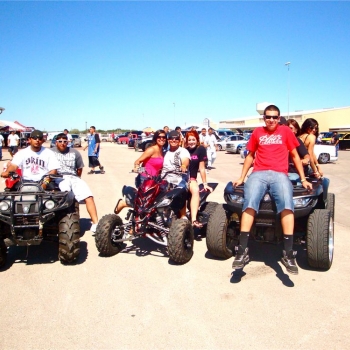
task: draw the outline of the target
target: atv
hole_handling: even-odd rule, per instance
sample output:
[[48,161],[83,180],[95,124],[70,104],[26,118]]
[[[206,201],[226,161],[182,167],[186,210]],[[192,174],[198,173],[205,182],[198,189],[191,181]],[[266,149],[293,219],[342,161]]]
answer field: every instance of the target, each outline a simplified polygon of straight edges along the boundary
[[24,180],[19,173],[11,172],[6,180],[6,187],[4,192],[0,192],[0,267],[5,266],[7,255],[7,246],[12,245],[23,246],[38,245],[45,239],[52,239],[58,237],[58,258],[63,263],[72,263],[78,258],[80,250],[80,239],[79,208],[74,196],[73,192],[61,192],[52,181],[46,191],[43,188],[43,179],[49,176],[51,180],[62,176],[58,175],[45,175],[40,181],[36,182]]
[[[187,219],[177,217],[179,212],[189,198],[188,192],[186,188],[172,187],[164,180],[166,173],[163,177],[159,176],[149,176],[138,189],[128,186],[123,186],[122,193],[128,206],[132,208],[128,212],[126,217],[127,223],[124,224],[122,219],[117,214],[109,214],[102,217],[98,224],[96,231],[95,240],[97,248],[101,256],[111,256],[120,252],[123,248],[123,243],[129,241],[142,237],[147,238],[163,246],[167,246],[170,259],[176,263],[181,264],[187,263],[191,258],[193,254],[194,231],[190,221],[188,219],[189,215],[187,212]],[[201,233],[205,231],[208,220],[211,213],[216,207],[217,203],[211,202],[206,202],[206,199],[211,192],[204,190],[203,184],[199,185],[200,191],[200,206],[198,214],[198,221],[202,224]],[[215,189],[218,183],[210,183],[207,185]]]
[[[312,268],[327,270],[331,267],[333,259],[334,243],[334,218],[335,196],[332,192],[328,194],[329,180],[325,178],[320,179],[308,178],[308,182],[312,182],[313,188],[310,192],[294,182],[293,187],[294,215],[294,234],[296,243],[306,243],[308,263]],[[226,259],[231,257],[238,242],[238,238],[240,231],[240,220],[242,212],[244,193],[244,185],[234,187],[231,181],[226,187],[224,193],[225,204],[218,205],[210,217],[208,223],[206,240],[208,251],[214,256]],[[259,211],[254,220],[250,235],[254,240],[262,242],[282,242],[283,236],[280,214],[276,214],[276,204],[267,192],[260,203]]]

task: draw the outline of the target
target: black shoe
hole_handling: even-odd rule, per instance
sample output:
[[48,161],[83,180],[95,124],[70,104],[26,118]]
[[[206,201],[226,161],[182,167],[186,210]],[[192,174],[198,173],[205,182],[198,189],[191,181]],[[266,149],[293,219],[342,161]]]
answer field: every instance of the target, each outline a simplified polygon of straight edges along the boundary
[[286,267],[287,271],[288,272],[292,274],[298,274],[298,268],[296,264],[296,260],[295,257],[297,253],[297,252],[292,250],[288,252],[288,255],[283,249],[283,255],[281,259],[282,264]]
[[102,165],[100,168],[100,173],[103,174],[105,173],[104,168]]
[[240,269],[244,267],[249,261],[248,248],[245,248],[243,254],[238,253],[239,247],[237,246],[236,245],[235,250],[236,252],[234,262],[233,260],[232,267],[234,269]]

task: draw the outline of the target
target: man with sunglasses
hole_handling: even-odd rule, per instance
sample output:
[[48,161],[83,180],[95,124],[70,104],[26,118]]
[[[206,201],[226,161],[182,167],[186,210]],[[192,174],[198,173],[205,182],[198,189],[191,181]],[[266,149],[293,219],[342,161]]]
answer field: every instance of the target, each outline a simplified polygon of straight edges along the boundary
[[252,174],[250,175],[244,185],[244,199],[239,240],[239,245],[235,247],[236,252],[232,267],[235,269],[242,269],[249,260],[247,244],[248,245],[249,234],[254,221],[255,214],[258,212],[261,201],[267,191],[276,203],[277,212],[281,214],[281,221],[284,239],[284,247],[282,259],[281,261],[289,273],[298,274],[298,269],[295,258],[296,253],[293,249],[294,215],[293,194],[293,188],[291,182],[288,178],[288,156],[290,155],[300,176],[301,182],[304,188],[312,190],[312,185],[306,180],[303,168],[298,154],[296,148],[299,144],[294,134],[288,127],[279,124],[280,118],[280,111],[276,105],[269,105],[264,112],[264,118],[265,126],[257,128],[253,131],[252,135],[247,145],[248,154],[245,160],[240,178],[233,183],[234,186],[241,185],[244,181],[247,174],[254,161],[254,166]]
[[86,183],[86,182],[81,179],[82,172],[84,165],[80,152],[75,149],[68,146],[69,141],[67,135],[64,133],[59,133],[56,138],[56,147],[52,149],[53,152],[59,162],[60,166],[57,174],[63,175],[63,178],[55,180],[61,191],[73,191],[75,197],[78,202],[84,201],[91,219],[92,225],[89,231],[96,232],[98,220],[97,212],[92,192]]
[[[22,150],[15,154],[11,162],[9,162],[7,169],[0,175],[3,177],[8,177],[10,172],[15,172],[19,168],[21,168],[23,180],[36,181],[40,181],[45,174],[56,174],[60,166],[53,152],[49,149],[41,146],[44,142],[43,133],[39,130],[35,130],[30,133],[29,142],[30,146]],[[45,186],[49,183],[50,179],[48,177],[43,180]]]

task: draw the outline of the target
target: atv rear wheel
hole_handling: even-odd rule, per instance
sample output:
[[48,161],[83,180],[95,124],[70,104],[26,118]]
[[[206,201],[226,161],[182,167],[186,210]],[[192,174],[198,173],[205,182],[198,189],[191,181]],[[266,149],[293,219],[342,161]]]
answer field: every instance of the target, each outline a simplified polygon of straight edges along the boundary
[[183,264],[188,262],[191,258],[193,254],[194,233],[193,228],[191,224],[188,220],[184,219],[176,219],[173,220],[169,230],[168,239],[168,250],[170,259],[179,264]]
[[4,241],[5,240],[1,238],[0,241],[0,268],[4,266],[5,266],[7,259],[7,247]]
[[123,225],[123,220],[117,215],[113,214],[109,214],[102,217],[97,226],[95,237],[95,243],[97,248],[101,255],[106,257],[115,255],[121,251],[123,244],[121,243],[114,243],[112,240],[112,235],[117,226]]
[[327,200],[326,209],[327,209],[331,212],[331,216],[334,222],[335,205],[335,194],[331,193],[328,193],[327,196]]
[[236,232],[236,227],[235,227],[237,218],[235,216],[236,214],[226,211],[223,204],[217,205],[215,210],[210,217],[208,222],[206,238],[206,242],[208,251],[213,255],[220,258],[227,259],[233,256],[234,247],[238,244]]
[[[214,202],[205,202],[200,209],[201,212],[209,216],[210,217],[213,213],[218,205],[218,203]],[[206,235],[206,233],[208,225],[206,224],[200,230],[201,235]]]
[[75,212],[76,213],[69,213],[60,220],[59,225],[59,249],[58,256],[59,260],[63,263],[73,263],[79,257],[80,249],[80,233],[79,214]]
[[331,215],[331,211],[326,209],[316,209],[309,217],[307,225],[307,253],[309,265],[312,267],[327,270],[331,267],[333,259],[334,245],[334,223]]

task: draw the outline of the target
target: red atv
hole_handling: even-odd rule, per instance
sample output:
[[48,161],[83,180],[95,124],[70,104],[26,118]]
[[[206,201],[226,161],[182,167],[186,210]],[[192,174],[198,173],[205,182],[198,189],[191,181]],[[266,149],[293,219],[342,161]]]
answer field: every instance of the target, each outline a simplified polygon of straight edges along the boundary
[[[168,251],[170,259],[179,264],[187,263],[191,258],[193,254],[194,230],[189,220],[177,217],[180,210],[185,204],[189,196],[187,189],[177,187],[173,188],[160,176],[153,177],[149,176],[138,189],[128,186],[124,186],[122,192],[127,204],[132,208],[128,212],[126,219],[128,223],[124,224],[121,218],[115,214],[109,214],[102,217],[98,224],[95,237],[96,246],[102,256],[111,256],[120,252],[124,247],[124,242],[129,241],[142,237],[146,237],[159,244],[168,247]],[[210,192],[204,190],[203,185],[200,185],[200,206],[198,214],[198,220],[203,226],[204,231],[210,215],[216,207],[218,203],[210,202],[205,202]],[[209,186],[215,189],[218,183],[210,183]]]

